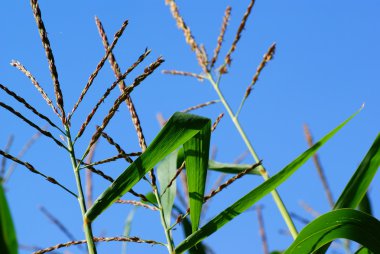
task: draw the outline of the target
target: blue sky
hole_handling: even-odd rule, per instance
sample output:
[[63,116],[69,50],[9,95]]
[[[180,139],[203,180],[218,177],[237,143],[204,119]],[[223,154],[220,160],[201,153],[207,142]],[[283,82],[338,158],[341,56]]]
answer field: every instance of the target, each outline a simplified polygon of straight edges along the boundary
[[[278,43],[274,59],[266,67],[240,115],[241,122],[259,155],[272,175],[278,171],[307,148],[302,127],[304,123],[308,123],[316,140],[320,138],[365,103],[365,109],[320,151],[320,157],[336,199],[363,157],[379,131],[380,102],[378,98],[380,55],[378,30],[380,23],[378,12],[380,5],[378,1],[326,1],[257,1],[233,58],[232,67],[221,83],[221,88],[233,109],[237,109],[243,94],[266,50],[274,42]],[[160,70],[172,69],[201,72],[194,57],[163,1],[40,1],[42,13],[56,60],[67,112],[71,110],[89,76],[104,53],[94,20],[95,15],[100,17],[110,39],[125,19],[129,19],[129,25],[114,51],[123,71],[148,47],[153,51],[140,67],[135,70],[126,82],[130,83],[145,67],[159,56],[163,56],[166,62],[132,94],[148,144],[160,130],[156,117],[157,112],[168,118],[176,111],[217,98],[208,82],[199,83],[196,79],[163,75]],[[38,207],[43,205],[71,229],[77,239],[82,239],[80,211],[76,201],[64,192],[18,166],[7,186],[7,193],[21,244],[45,247],[67,241],[64,235],[41,214]],[[33,73],[50,96],[54,95],[47,64],[29,3],[25,1],[3,1],[0,16],[2,35],[0,42],[0,83],[6,85],[50,117],[55,117],[26,77],[8,64],[12,59],[19,60]],[[232,5],[232,15],[221,54],[225,56],[249,1],[198,1],[178,1],[180,10],[198,42],[203,43],[210,55],[214,49],[224,11],[227,5]],[[312,163],[308,163],[278,190],[291,211],[308,218],[313,218],[298,205],[301,200],[311,205],[320,212],[327,212],[329,207]],[[256,214],[252,211],[240,216],[206,241],[216,253],[228,253],[233,250],[250,250],[254,253],[262,253]],[[68,157],[48,139],[41,137],[23,159],[74,189],[75,185]],[[218,148],[217,160],[231,162],[247,150],[228,117],[224,117],[212,138],[212,145]],[[15,134],[15,141],[10,153],[16,154],[35,131],[5,111],[0,109],[0,146],[4,147],[10,134]],[[270,197],[266,197],[261,203],[264,207],[264,218],[271,250],[284,248],[290,244],[291,238],[278,232],[286,228]],[[73,119],[72,128],[77,129],[105,89],[115,80],[107,62]],[[139,151],[138,142],[125,106],[106,130],[128,151]],[[207,220],[260,183],[261,179],[247,177],[217,196],[204,220]],[[130,207],[115,205],[94,224],[95,235],[120,235]],[[164,240],[157,215],[139,208],[131,234],[144,238]],[[164,248],[129,244],[130,253],[166,253]],[[194,112],[214,119],[224,110],[220,103]],[[118,92],[115,91],[97,114],[93,122],[99,124]],[[100,159],[111,156],[113,150],[103,141],[95,155]],[[120,244],[100,245],[100,253],[121,252]],[[117,162],[114,167],[103,170],[116,177],[127,165]],[[93,130],[93,124],[78,145],[83,150]],[[21,111],[23,109],[2,93],[0,99]],[[96,179],[96,195],[108,185],[101,179]],[[373,185],[370,194],[374,198],[378,197],[379,187]],[[181,231],[177,229],[176,242],[181,241]],[[141,192],[147,191],[146,187],[139,186]],[[249,155],[244,162],[251,163]],[[374,215],[379,215],[377,205]],[[211,180],[218,176],[213,173]]]

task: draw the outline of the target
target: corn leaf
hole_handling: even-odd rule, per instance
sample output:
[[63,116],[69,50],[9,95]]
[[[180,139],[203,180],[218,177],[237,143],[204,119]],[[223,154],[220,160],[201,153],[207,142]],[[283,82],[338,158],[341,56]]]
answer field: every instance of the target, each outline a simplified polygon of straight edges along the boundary
[[[209,160],[208,168],[211,170],[226,173],[233,174],[237,174],[249,168],[253,166],[249,164],[241,164],[223,163],[217,162],[213,160]],[[262,168],[261,164],[260,166],[254,168],[247,173],[249,174],[260,175],[260,168]]]
[[[124,195],[127,192],[150,170],[159,162],[180,146],[188,142],[196,136],[200,132],[205,134],[208,132],[204,129],[209,129],[211,124],[210,120],[206,118],[189,114],[176,112],[169,120],[143,154],[139,157],[97,198],[92,207],[86,212],[85,217],[88,222],[92,221],[112,204],[117,199]],[[206,154],[201,152],[198,151],[199,154]],[[209,137],[202,137],[209,140]],[[197,148],[189,147],[193,150]],[[197,136],[197,140],[201,137]]]
[[[192,234],[192,226],[190,221],[188,217],[186,216],[181,222],[180,224],[183,230],[184,236],[186,237]],[[188,252],[190,254],[206,254],[206,248],[202,243],[198,243],[197,245],[189,249]],[[178,206],[174,205],[173,208],[180,214],[184,214],[184,213]]]
[[380,165],[380,135],[379,133],[374,142],[359,166],[355,173],[352,177],[339,198],[334,207],[334,209],[343,208],[354,208],[358,207],[361,201],[365,195],[367,191],[369,186],[373,179]]
[[358,207],[359,210],[366,213],[370,215],[373,215],[372,210],[371,203],[368,195],[368,191],[364,196],[360,203]]
[[362,247],[358,249],[355,253],[356,254],[374,254],[374,252],[373,252],[368,249],[364,247]]
[[355,113],[307,150],[294,160],[278,173],[271,178],[260,185],[247,194],[232,205],[223,211],[202,227],[188,237],[177,246],[176,253],[182,253],[218,230],[223,226],[248,209],[258,201],[268,194],[286,180],[312,156],[321,147],[355,116],[359,111]]
[[[231,174],[237,174],[243,171],[252,166],[253,165],[247,164],[240,164],[226,163],[218,162],[213,160],[209,160],[208,165],[208,169],[214,171]],[[184,149],[180,149],[178,153],[177,162],[177,168],[179,168],[184,161],[185,160],[185,156],[183,150]],[[247,173],[249,174],[260,175],[259,171],[262,167],[263,166],[258,166]]]
[[[340,196],[333,209],[346,208],[355,208],[359,206],[366,194],[369,186],[373,179],[380,165],[380,135],[379,133],[374,142],[352,177]],[[324,254],[327,250],[329,248],[329,244],[326,244],[323,248],[319,249],[316,254]]]
[[3,186],[0,182],[0,253],[15,254],[19,253],[18,252],[18,246],[16,234],[11,215],[5,195],[3,187]]
[[191,139],[183,145],[185,157],[186,167],[186,171],[188,187],[190,210],[190,216],[192,227],[192,231],[194,232],[198,229],[200,220],[204,196],[206,181],[208,162],[210,141],[211,131],[211,121],[204,128]]
[[340,238],[349,239],[359,243],[376,253],[380,253],[380,221],[365,213],[352,209],[338,209],[327,213],[319,217],[307,225],[300,233],[296,239],[292,244],[285,252],[285,254],[307,254],[312,253],[333,240]]
[[167,156],[157,167],[157,174],[158,180],[160,184],[160,193],[163,193],[161,197],[161,202],[165,219],[166,225],[171,225],[171,213],[176,193],[176,181],[173,182],[170,187],[166,189],[166,188],[176,173],[177,167],[177,150]]

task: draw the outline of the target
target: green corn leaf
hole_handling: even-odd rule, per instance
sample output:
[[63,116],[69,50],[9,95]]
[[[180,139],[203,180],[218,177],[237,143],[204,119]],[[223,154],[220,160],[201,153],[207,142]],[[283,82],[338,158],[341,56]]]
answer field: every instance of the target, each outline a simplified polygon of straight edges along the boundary
[[369,186],[373,179],[380,165],[380,135],[379,133],[374,142],[347,185],[335,205],[333,209],[344,208],[354,208],[358,207],[362,199],[365,195],[367,191]]
[[[232,174],[236,174],[240,173],[248,168],[252,167],[252,165],[248,164],[238,164],[226,163],[222,163],[211,160],[209,160],[208,168],[211,170],[220,172]],[[260,175],[260,169],[262,168],[261,164],[260,166],[254,168],[247,173],[249,174]]]
[[380,253],[380,221],[365,213],[352,209],[338,209],[327,213],[319,217],[307,225],[300,233],[297,238],[285,252],[285,254],[307,254],[312,253],[333,240],[341,238],[352,240],[361,244],[376,253]]
[[[181,224],[180,224],[183,230],[184,236],[187,237],[192,234],[192,226],[190,221],[188,217],[184,217],[184,218],[181,222]],[[189,249],[188,253],[191,254],[206,254],[206,248],[202,243],[198,243],[197,245]],[[184,214],[184,213],[178,206],[174,205],[173,208],[180,214]]]
[[371,204],[368,194],[368,191],[364,196],[360,203],[358,207],[360,211],[364,212],[370,215],[372,215],[372,211]]
[[[226,163],[218,162],[213,160],[209,160],[208,163],[208,169],[211,170],[224,173],[233,174],[237,174],[243,171],[252,166],[253,165],[247,164],[240,164]],[[178,153],[177,162],[177,168],[179,168],[185,160],[185,157],[183,149],[179,149]],[[261,165],[257,167],[256,167],[247,173],[249,174],[260,175],[259,171],[262,167]]]
[[[115,200],[119,198],[132,188],[141,178],[159,162],[180,146],[188,142],[196,136],[198,139],[202,138],[196,135],[199,133],[205,134],[201,137],[209,140],[209,137],[204,137],[207,133],[206,129],[210,129],[211,123],[209,119],[203,117],[177,112],[169,120],[143,154],[139,157],[97,198],[92,207],[86,212],[85,217],[88,222],[92,221],[112,204]],[[190,147],[187,148],[194,150],[196,148]],[[206,154],[201,152],[200,152],[200,154]]]
[[160,184],[160,193],[163,193],[161,197],[161,202],[165,218],[166,225],[171,225],[171,213],[175,198],[176,194],[176,181],[173,182],[170,187],[166,189],[166,188],[175,175],[177,168],[177,150],[167,156],[157,167],[157,174],[158,180]]
[[[137,209],[137,206],[133,206],[133,207],[129,213],[128,214],[125,223],[124,228],[123,237],[129,237],[130,235],[132,224],[133,219]],[[126,254],[127,252],[127,246],[128,242],[123,242],[122,245],[122,254]]]
[[[218,162],[213,160],[209,160],[208,165],[208,169],[210,170],[231,174],[237,174],[243,171],[252,166],[253,165],[247,164],[240,164],[226,163]],[[177,168],[179,168],[184,161],[185,157],[183,149],[180,149],[178,153],[177,162]],[[263,166],[258,166],[247,173],[249,174],[260,175],[259,171],[262,167]]]
[[358,111],[351,116],[345,121],[338,126],[310,148],[303,153],[278,173],[254,189],[222,212],[179,244],[176,249],[176,253],[182,253],[218,230],[227,223],[248,209],[258,201],[268,194],[286,180],[312,156],[321,147],[331,138],[359,112]]
[[362,247],[358,249],[355,253],[356,254],[374,254],[374,252],[373,252],[368,249],[364,247]]
[[[339,198],[334,207],[334,209],[345,208],[355,208],[359,206],[367,191],[369,186],[375,175],[380,165],[380,135],[379,133],[374,142],[352,177],[342,193]],[[317,254],[324,254],[329,247],[329,243],[327,245],[317,251]]]
[[211,121],[204,128],[191,139],[183,145],[185,157],[186,167],[186,171],[188,187],[189,198],[190,212],[190,217],[192,224],[192,231],[194,232],[198,229],[200,220],[204,196],[206,181],[208,163],[209,151],[211,132]]
[[0,253],[15,254],[19,253],[18,252],[18,246],[16,234],[11,215],[5,195],[3,187],[3,186],[0,182]]

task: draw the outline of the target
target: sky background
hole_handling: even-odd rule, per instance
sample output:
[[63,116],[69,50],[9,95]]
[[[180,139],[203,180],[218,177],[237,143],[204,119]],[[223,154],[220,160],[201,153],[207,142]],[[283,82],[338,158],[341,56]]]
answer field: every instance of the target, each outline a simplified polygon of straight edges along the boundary
[[[380,101],[378,100],[380,59],[379,14],[380,2],[373,0],[364,1],[359,4],[355,1],[257,1],[235,53],[229,73],[222,78],[221,89],[235,111],[257,67],[270,44],[277,42],[277,50],[275,56],[262,73],[240,116],[241,122],[259,156],[273,176],[307,148],[302,125],[308,123],[316,140],[320,138],[365,104],[364,110],[319,151],[320,158],[335,198],[339,195],[371,145],[379,130]],[[199,83],[196,79],[161,74],[162,69],[174,69],[195,72],[202,72],[193,53],[185,42],[182,32],[178,30],[164,1],[41,1],[40,6],[55,57],[67,113],[71,110],[86,82],[104,53],[94,20],[95,15],[100,18],[110,39],[126,18],[130,22],[114,53],[123,71],[148,47],[152,53],[126,80],[127,85],[159,56],[163,56],[166,62],[132,94],[148,144],[161,129],[155,116],[160,112],[167,119],[176,111],[218,98],[208,82]],[[19,165],[6,186],[7,194],[21,245],[46,247],[69,240],[38,209],[42,205],[63,222],[78,239],[83,239],[81,216],[77,202],[65,192]],[[0,82],[16,92],[45,114],[59,122],[27,78],[8,63],[13,59],[18,60],[32,72],[52,99],[54,94],[43,49],[28,1],[14,1],[4,0],[0,12],[2,38],[0,42]],[[220,59],[224,57],[231,44],[249,1],[196,1],[177,1],[184,19],[190,27],[198,43],[203,43],[210,55],[214,49],[226,5],[232,5],[232,15],[223,46]],[[298,204],[303,201],[322,213],[330,209],[313,164],[308,162],[278,190],[290,211],[309,219],[313,217]],[[236,250],[262,254],[256,212],[248,211],[235,219],[205,241],[216,253],[229,253]],[[75,185],[69,159],[52,141],[42,136],[22,159],[74,190]],[[217,148],[217,161],[231,162],[247,150],[229,118],[225,116],[212,136],[211,145]],[[263,205],[264,219],[270,250],[285,249],[291,242],[291,236],[279,233],[286,228],[271,198],[267,196],[259,204]],[[10,152],[15,155],[36,131],[4,110],[0,110],[0,146],[5,147],[9,135],[15,135],[15,140]],[[220,194],[213,200],[203,223],[214,216],[263,181],[259,177],[247,176]],[[115,79],[107,62],[73,118],[72,127],[75,133],[102,93]],[[105,130],[128,152],[139,151],[137,139],[126,107],[121,106],[118,115]],[[94,235],[121,236],[124,220],[132,207],[115,204],[94,223]],[[132,226],[131,235],[147,239],[164,240],[158,214],[139,208]],[[115,90],[98,112],[87,132],[78,143],[77,151],[83,151],[94,130],[95,124],[99,124],[119,93]],[[165,248],[146,245],[128,244],[128,253],[167,253]],[[214,119],[225,110],[220,103],[193,112]],[[98,160],[114,155],[114,149],[102,140],[95,155]],[[99,253],[121,253],[121,243],[99,244]],[[120,162],[101,169],[115,177],[128,166]],[[27,111],[2,92],[0,100],[31,116]],[[99,195],[109,184],[95,176],[95,195]],[[370,198],[378,198],[380,179],[377,175],[370,190]],[[176,244],[182,240],[182,233],[179,227],[175,234]],[[136,189],[143,193],[149,191],[145,185],[139,185]],[[219,175],[212,173],[209,187]],[[374,205],[374,212],[378,217],[380,206]],[[248,156],[243,163],[252,163],[253,159]],[[79,253],[78,248],[69,248],[72,253]],[[304,224],[296,221],[299,230]]]

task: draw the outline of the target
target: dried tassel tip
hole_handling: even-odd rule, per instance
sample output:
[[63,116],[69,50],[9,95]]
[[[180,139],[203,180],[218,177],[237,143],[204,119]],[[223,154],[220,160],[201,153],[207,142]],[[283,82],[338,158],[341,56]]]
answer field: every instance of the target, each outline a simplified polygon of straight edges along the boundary
[[54,86],[55,95],[58,108],[61,112],[62,117],[61,119],[64,125],[66,123],[64,107],[64,103],[61,90],[60,85],[58,78],[58,73],[56,68],[53,54],[44,24],[41,16],[41,12],[37,0],[32,0],[30,1],[34,16],[35,20],[37,24],[42,43],[45,50],[45,52],[49,65],[49,67]]
[[221,48],[222,44],[224,40],[224,36],[227,28],[231,13],[231,9],[233,9],[229,6],[228,6],[225,11],[221,28],[217,41],[217,45],[214,51],[214,53],[210,63],[210,68],[211,70],[214,66],[218,58]]
[[249,4],[240,24],[237,32],[233,42],[224,60],[224,64],[220,70],[220,73],[226,73],[227,71],[226,67],[227,65],[230,66],[232,61],[231,57],[232,53],[236,50],[237,43],[238,43],[241,37],[241,34],[244,29],[249,16],[251,12],[253,5],[254,7],[255,0],[251,0],[250,4]]
[[132,91],[136,86],[137,86],[147,77],[157,68],[165,61],[160,57],[159,58],[144,70],[144,73],[137,77],[131,85],[125,88],[122,94],[115,100],[114,104],[110,110],[109,111],[107,115],[103,120],[102,125],[97,130],[92,137],[89,147],[90,147],[97,141],[100,136],[102,131],[105,129],[109,122],[111,120],[121,104]]
[[269,61],[273,59],[274,53],[275,55],[276,44],[272,44],[267,51],[258,67],[254,76],[253,76],[252,80],[245,93],[244,98],[245,99],[249,96],[253,87],[256,83],[258,79],[261,72]]
[[174,0],[166,0],[165,3],[170,6],[169,7],[173,17],[175,20],[178,28],[182,30],[184,34],[186,43],[190,46],[191,50],[195,52],[199,64],[202,68],[203,72],[207,73],[209,72],[207,68],[207,57],[200,47],[198,45],[193,35],[192,34],[190,29],[186,24],[183,18],[179,12],[178,6]]
[[118,40],[123,33],[125,29],[128,24],[128,20],[125,20],[120,29],[115,33],[113,42],[112,43],[110,47],[108,47],[105,54],[96,67],[95,71],[91,74],[86,84],[79,97],[70,114],[71,118],[73,114],[74,113],[88,91],[92,84],[94,80],[103,66],[107,59],[109,55],[117,44]]
[[203,81],[204,79],[204,77],[198,74],[190,72],[187,72],[175,70],[163,70],[162,73],[164,74],[179,75],[184,76],[197,78],[199,81]]
[[20,62],[13,60],[12,60],[10,64],[20,70],[23,74],[29,78],[32,83],[36,88],[43,98],[47,103],[53,110],[56,115],[61,119],[62,117],[54,105],[49,97],[40,85],[36,79]]

